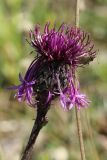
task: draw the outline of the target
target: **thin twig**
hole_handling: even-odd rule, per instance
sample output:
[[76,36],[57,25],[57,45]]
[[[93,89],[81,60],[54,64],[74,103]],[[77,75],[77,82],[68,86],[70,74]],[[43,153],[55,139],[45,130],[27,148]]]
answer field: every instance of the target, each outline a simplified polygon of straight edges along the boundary
[[[77,128],[78,133],[80,148],[81,156],[81,160],[85,160],[85,155],[84,144],[83,139],[82,128],[81,123],[80,112],[77,107],[76,105],[75,107],[76,116]],[[75,19],[75,23],[76,27],[79,27],[79,6],[80,0],[76,0],[76,8]],[[76,84],[76,79],[75,81],[75,86]]]
[[75,23],[76,27],[79,27],[79,8],[80,0],[76,0],[76,4],[75,17]]
[[81,160],[85,160],[85,153],[83,139],[82,130],[81,121],[80,114],[80,110],[79,112],[77,107],[75,107],[76,116],[77,128],[79,140],[80,148],[81,156]]

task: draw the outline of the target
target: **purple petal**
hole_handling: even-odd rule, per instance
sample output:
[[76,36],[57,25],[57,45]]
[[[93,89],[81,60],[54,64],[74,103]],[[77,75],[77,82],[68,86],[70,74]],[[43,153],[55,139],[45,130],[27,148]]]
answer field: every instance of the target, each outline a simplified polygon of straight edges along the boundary
[[15,86],[7,87],[7,89],[11,90],[15,90],[19,89],[20,85],[16,86],[17,85],[13,85]]
[[52,94],[49,90],[47,99],[46,104],[47,104],[51,102],[53,94]]

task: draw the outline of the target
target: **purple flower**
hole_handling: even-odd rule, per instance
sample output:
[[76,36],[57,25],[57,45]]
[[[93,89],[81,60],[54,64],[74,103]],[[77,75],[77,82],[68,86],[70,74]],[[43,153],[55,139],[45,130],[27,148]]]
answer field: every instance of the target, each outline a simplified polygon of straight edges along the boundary
[[45,93],[44,99],[45,97],[44,105],[49,105],[54,98],[58,96],[60,97],[60,102],[64,110],[69,110],[76,105],[78,109],[83,108],[87,106],[89,102],[85,95],[80,93],[80,88],[74,85],[77,83],[77,79],[75,77],[75,72],[77,67],[82,65],[86,65],[87,64],[94,59],[96,55],[96,51],[93,50],[94,45],[92,43],[90,39],[90,37],[88,33],[86,33],[79,28],[73,27],[68,26],[64,24],[61,25],[57,31],[55,27],[51,29],[49,27],[50,23],[46,23],[45,27],[43,32],[40,31],[40,26],[36,25],[34,32],[30,31],[31,46],[36,49],[37,55],[29,67],[25,75],[24,80],[19,74],[19,79],[21,83],[20,85],[11,87],[11,89],[16,89],[17,91],[16,97],[17,97],[19,101],[24,101],[26,100],[28,104],[35,107],[37,102],[42,100],[42,95],[44,95]]
[[55,28],[49,29],[49,24],[48,22],[45,26],[44,31],[42,34],[40,31],[40,26],[38,25],[36,25],[35,30],[33,33],[32,31],[30,32],[31,42],[32,46],[35,48],[39,55],[44,56],[47,60],[48,61],[61,61],[70,64],[75,65],[79,65],[88,63],[94,59],[96,54],[96,51],[93,50],[94,45],[91,42],[89,34],[84,32],[85,31],[81,31],[80,28],[73,27],[67,26],[64,24],[61,25],[57,31]]

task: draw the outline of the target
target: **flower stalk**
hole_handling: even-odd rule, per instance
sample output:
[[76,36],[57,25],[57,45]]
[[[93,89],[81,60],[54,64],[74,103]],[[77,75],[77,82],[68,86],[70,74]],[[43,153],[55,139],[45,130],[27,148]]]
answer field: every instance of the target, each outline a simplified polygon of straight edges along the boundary
[[22,155],[22,156],[21,160],[31,160],[33,147],[41,130],[43,127],[44,126],[48,123],[48,120],[46,116],[48,111],[50,107],[49,106],[47,107],[45,106],[43,100],[45,100],[45,93],[40,97],[42,97],[41,101],[38,103],[37,108],[37,115],[32,129],[28,142]]

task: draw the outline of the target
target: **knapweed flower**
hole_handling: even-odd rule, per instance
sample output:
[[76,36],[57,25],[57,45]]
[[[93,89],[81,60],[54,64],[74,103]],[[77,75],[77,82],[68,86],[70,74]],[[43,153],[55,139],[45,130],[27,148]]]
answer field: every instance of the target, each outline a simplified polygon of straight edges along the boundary
[[94,59],[96,55],[96,51],[93,49],[94,47],[93,43],[91,42],[89,34],[76,27],[71,27],[64,24],[61,25],[58,30],[54,27],[50,30],[50,24],[46,23],[45,27],[43,32],[41,32],[39,24],[38,26],[37,24],[34,31],[30,31],[30,42],[31,46],[35,49],[36,53],[36,55],[33,61],[29,67],[23,79],[20,74],[19,78],[21,82],[22,83],[18,86],[13,86],[13,90],[14,89],[18,90],[16,95],[19,101],[21,101],[26,100],[30,106],[34,106],[35,107],[38,102],[41,98],[40,98],[43,93],[45,94],[45,100],[44,105],[49,105],[52,100],[59,95],[61,104],[64,109],[65,110],[69,110],[76,105],[79,110],[81,107],[85,107],[87,106],[89,102],[85,95],[80,93],[80,89],[78,84],[76,87],[76,79],[75,72],[77,67],[88,64]]

